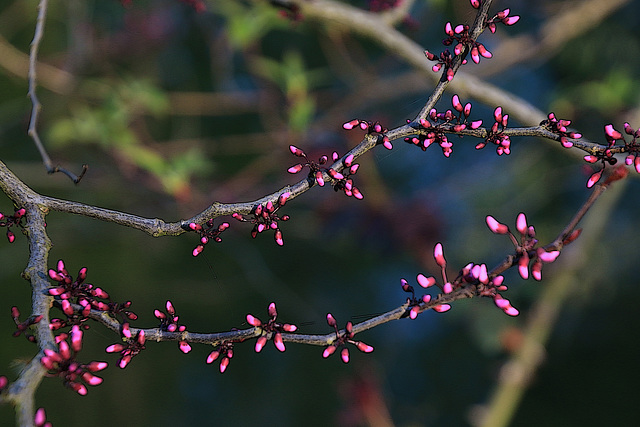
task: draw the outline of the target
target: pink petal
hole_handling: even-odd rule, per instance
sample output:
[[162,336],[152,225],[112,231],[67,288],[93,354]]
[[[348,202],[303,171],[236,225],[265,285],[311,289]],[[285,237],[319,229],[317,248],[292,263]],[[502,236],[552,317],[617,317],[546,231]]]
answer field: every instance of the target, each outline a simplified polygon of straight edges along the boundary
[[451,306],[448,304],[442,304],[434,307],[433,308],[434,311],[441,313],[450,310]]
[[348,363],[349,361],[349,352],[347,348],[346,347],[342,349],[341,354],[341,358],[344,363]]
[[443,255],[443,250],[442,245],[441,243],[437,243],[434,249],[434,258],[437,264],[442,268],[446,266],[446,261]]
[[434,285],[436,282],[435,278],[431,277],[428,277],[428,278],[421,273],[417,275],[417,280],[418,282],[423,288],[427,288]]
[[491,231],[497,234],[505,234],[509,231],[508,227],[504,224],[500,223],[493,217],[489,215],[489,216],[486,217],[486,222]]
[[527,232],[527,228],[528,228],[525,214],[524,213],[520,213],[517,218],[516,225],[517,230],[524,236]]

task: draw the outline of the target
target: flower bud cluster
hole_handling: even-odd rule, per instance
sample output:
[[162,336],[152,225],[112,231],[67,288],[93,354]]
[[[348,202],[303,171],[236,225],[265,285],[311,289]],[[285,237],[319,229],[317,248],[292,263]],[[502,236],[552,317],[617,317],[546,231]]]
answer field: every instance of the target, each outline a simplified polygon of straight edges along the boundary
[[378,122],[374,122],[357,119],[354,119],[350,121],[343,124],[343,128],[347,130],[354,129],[358,127],[363,130],[366,130],[368,135],[373,135],[377,136],[377,144],[381,144],[390,151],[393,147],[389,139],[386,135],[388,129],[384,127]]
[[[442,43],[446,46],[453,46],[453,55],[447,48],[438,55],[425,50],[424,54],[428,60],[437,62],[431,69],[435,72],[445,69],[444,77],[447,81],[451,81],[454,77],[453,64],[455,58],[460,55],[466,52],[470,54],[472,61],[477,64],[480,62],[481,57],[488,59],[492,57],[492,53],[481,43],[472,38],[470,32],[470,26],[465,24],[454,25],[450,22],[446,22],[444,31],[447,36]],[[510,9],[505,9],[486,21],[483,25],[487,28],[494,34],[496,30],[496,24],[501,23],[508,26],[515,24],[519,20],[520,16],[509,16]],[[479,9],[481,4],[479,0],[471,0],[472,7]],[[463,65],[467,63],[466,58],[462,62]]]
[[485,141],[476,145],[475,149],[481,149],[485,147],[488,142],[497,145],[496,152],[499,155],[506,154],[506,155],[510,154],[510,144],[511,142],[509,136],[503,133],[507,126],[509,114],[503,114],[502,108],[499,105],[494,111],[494,123],[488,131],[488,135],[485,139]]
[[469,102],[463,105],[457,94],[452,97],[452,102],[453,110],[449,109],[444,112],[438,112],[435,108],[430,110],[427,119],[420,120],[420,134],[413,137],[408,137],[404,139],[405,142],[414,144],[419,147],[424,151],[433,143],[437,143],[441,148],[445,157],[449,157],[452,152],[452,143],[447,137],[445,132],[455,133],[460,132],[466,129],[478,129],[482,124],[482,120],[468,122],[472,106]]
[[[587,187],[591,188],[600,180],[607,164],[611,165],[615,165],[617,161],[612,150],[616,145],[616,141],[621,141],[624,145],[623,151],[629,154],[625,158],[625,165],[629,166],[633,165],[637,173],[640,173],[640,144],[638,140],[640,137],[640,129],[634,130],[628,123],[624,123],[624,132],[632,137],[631,141],[627,142],[623,135],[610,124],[606,125],[604,129],[608,147],[604,151],[591,154],[584,156],[584,160],[589,163],[601,162],[601,167],[591,175],[587,182]],[[626,171],[621,168],[617,168],[610,176],[605,184],[607,184],[618,179],[624,178]]]
[[[527,224],[525,213],[521,213],[517,216],[516,223],[516,228],[520,237],[519,239],[513,234],[507,225],[498,222],[493,216],[486,216],[486,223],[489,229],[494,233],[508,235],[514,245],[516,252],[516,259],[520,276],[525,280],[529,278],[529,271],[534,279],[538,281],[542,279],[541,274],[543,263],[551,263],[559,256],[560,250],[547,251],[541,247],[536,247],[538,241],[535,236],[535,230],[533,226]],[[570,240],[563,243],[567,244],[574,240],[579,234],[579,230]]]
[[259,204],[255,206],[251,213],[254,218],[249,218],[237,212],[232,215],[236,220],[243,222],[250,222],[254,224],[251,234],[252,238],[256,238],[258,234],[270,229],[274,230],[274,238],[277,244],[281,246],[284,244],[282,232],[279,227],[278,221],[287,221],[291,218],[287,215],[279,216],[277,210],[285,204],[290,195],[289,191],[281,194],[275,204],[269,201],[265,204]]
[[282,337],[282,332],[293,332],[297,330],[297,326],[292,324],[276,322],[277,314],[275,303],[273,301],[268,307],[269,322],[263,323],[260,319],[248,313],[246,317],[248,323],[256,328],[258,328],[262,331],[262,335],[257,340],[255,346],[255,351],[260,352],[268,340],[272,339],[276,348],[281,352],[285,352],[285,346]]
[[[166,308],[166,313],[157,309],[154,310],[154,315],[161,321],[159,328],[164,331],[171,332],[183,332],[187,329],[185,325],[179,325],[178,322],[179,317],[177,315],[174,306],[168,299],[165,306]],[[191,346],[185,341],[180,340],[179,343],[180,350],[185,354],[191,351]]]
[[134,336],[130,329],[129,323],[124,323],[122,326],[121,331],[123,338],[123,343],[117,343],[109,346],[104,350],[108,353],[120,353],[120,358],[118,361],[118,365],[122,370],[131,362],[132,358],[139,354],[142,350],[146,349],[145,345],[146,339],[144,330],[140,329]]
[[11,243],[13,243],[15,239],[15,234],[11,231],[11,227],[17,226],[21,229],[25,228],[22,221],[26,212],[25,208],[19,208],[21,209],[16,209],[13,215],[5,215],[0,211],[0,227],[6,227],[7,229],[6,233],[8,241]]
[[[521,16],[515,15],[509,16],[511,10],[507,8],[497,13],[493,18],[489,19],[485,22],[485,26],[493,33],[495,33],[497,24],[501,23],[506,26],[511,26],[518,22]],[[474,3],[472,0],[472,5]],[[479,8],[479,1],[478,6]]]
[[[104,369],[108,366],[107,362],[100,362],[94,361],[87,364],[82,364],[76,361],[76,355],[81,350],[83,333],[81,329],[78,325],[74,325],[71,329],[70,334],[62,333],[56,337],[56,342],[58,346],[57,350],[53,350],[48,348],[44,349],[45,355],[41,357],[40,362],[48,371],[47,375],[53,377],[57,376],[63,378],[63,384],[81,395],[87,395],[87,390],[86,385],[96,386],[102,383],[103,379],[92,374]],[[70,338],[71,345],[66,341]]]
[[350,355],[348,347],[346,345],[347,343],[355,345],[358,350],[365,353],[369,353],[373,351],[373,347],[361,341],[354,341],[353,325],[351,321],[347,322],[344,332],[341,334],[337,327],[337,322],[330,312],[327,315],[327,322],[330,327],[334,328],[336,337],[331,344],[324,349],[323,354],[323,358],[327,358],[339,349],[341,349],[340,353],[341,359],[344,363],[348,363],[350,359]]
[[568,130],[568,126],[571,124],[571,120],[557,119],[554,113],[552,112],[548,114],[548,119],[541,122],[540,125],[547,128],[550,131],[560,136],[560,141],[564,148],[568,148],[572,147],[573,143],[568,139],[577,139],[582,137],[581,133],[573,132]]
[[[66,269],[63,261],[59,259],[56,269],[50,269],[48,273],[50,278],[58,283],[48,291],[49,295],[54,296],[67,318],[66,322],[60,319],[52,319],[50,327],[53,330],[72,324],[79,324],[85,321],[91,309],[109,313],[115,317],[132,320],[137,319],[137,315],[129,310],[131,302],[120,303],[112,302],[108,293],[101,288],[85,282],[87,275],[87,268],[83,267],[79,271],[75,280]],[[78,311],[75,310],[72,304],[77,304],[82,308]]]
[[218,236],[229,227],[229,223],[225,222],[221,223],[218,227],[214,227],[214,219],[209,219],[204,226],[192,222],[188,224],[189,229],[199,233],[200,237],[200,243],[194,249],[192,253],[193,256],[196,256],[204,250],[204,246],[210,241],[220,242],[221,238]]
[[209,354],[206,360],[206,364],[210,364],[217,360],[222,354],[222,358],[220,360],[219,369],[221,373],[224,373],[228,366],[233,355],[233,342],[225,342],[220,344],[216,349]]
[[427,309],[431,309],[440,313],[450,310],[451,305],[437,302],[459,289],[473,286],[477,295],[493,298],[497,306],[510,316],[516,316],[520,313],[498,292],[505,292],[507,288],[503,283],[504,277],[500,275],[490,276],[486,264],[480,264],[470,263],[461,269],[454,280],[448,280],[446,269],[447,264],[441,243],[437,243],[433,253],[436,263],[441,269],[442,285],[438,284],[437,279],[433,277],[427,277],[421,273],[417,275],[416,280],[421,287],[426,289],[436,285],[441,289],[442,293],[434,299],[432,295],[426,294],[418,299],[415,295],[414,287],[408,284],[407,280],[401,278],[401,284],[403,291],[412,293],[412,297],[407,299],[408,315],[411,319],[415,319],[419,313]]

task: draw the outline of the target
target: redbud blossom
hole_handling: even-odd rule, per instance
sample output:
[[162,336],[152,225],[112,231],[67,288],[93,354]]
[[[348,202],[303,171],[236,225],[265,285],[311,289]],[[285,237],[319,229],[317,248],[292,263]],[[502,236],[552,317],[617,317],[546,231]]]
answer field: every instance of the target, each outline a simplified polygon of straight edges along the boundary
[[267,341],[267,337],[265,336],[260,336],[257,340],[255,346],[255,350],[256,352],[260,352],[264,347]]
[[341,358],[344,363],[348,363],[349,361],[349,352],[347,347],[344,347],[341,351]]
[[516,225],[517,230],[523,235],[527,234],[527,228],[528,228],[525,214],[524,213],[520,213],[517,218]]
[[329,357],[330,355],[334,353],[337,348],[336,346],[332,345],[331,345],[324,349],[322,357],[325,358]]
[[434,285],[436,283],[436,279],[433,277],[427,277],[420,273],[420,274],[417,275],[417,280],[420,285],[424,288],[427,288]]
[[492,232],[498,234],[504,234],[508,233],[509,229],[507,225],[500,223],[493,217],[489,215],[489,216],[486,217],[486,221],[487,225]]
[[594,186],[600,179],[602,175],[602,173],[604,169],[602,169],[596,172],[591,175],[587,182],[587,188],[590,188]]
[[442,245],[441,243],[437,243],[434,249],[434,257],[436,262],[440,267],[444,268],[446,265],[446,261],[443,255],[443,250]]
[[282,336],[280,332],[275,332],[273,340],[274,340],[274,344],[276,347],[280,352],[284,352],[285,351],[285,347]]
[[433,310],[440,313],[450,310],[451,306],[448,304],[442,304],[433,307]]
[[528,270],[529,260],[529,256],[527,252],[524,252],[521,256],[518,262],[518,270],[521,277],[526,280],[527,279],[529,274]]

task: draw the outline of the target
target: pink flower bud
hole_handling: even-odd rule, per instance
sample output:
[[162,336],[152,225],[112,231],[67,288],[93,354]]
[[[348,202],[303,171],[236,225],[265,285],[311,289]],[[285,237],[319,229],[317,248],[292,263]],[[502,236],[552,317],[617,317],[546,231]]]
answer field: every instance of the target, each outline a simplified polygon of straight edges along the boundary
[[287,172],[293,174],[300,172],[303,168],[304,166],[301,164],[297,164],[287,169]]
[[528,279],[529,271],[528,272],[529,258],[527,252],[524,252],[520,258],[518,262],[518,270],[520,275],[524,280]]
[[507,225],[500,223],[493,217],[489,215],[489,216],[486,217],[486,221],[487,225],[492,232],[498,234],[504,234],[508,233],[509,229]]
[[103,362],[93,361],[86,365],[87,370],[94,372],[100,371],[106,369],[108,366],[108,362]]
[[213,350],[208,356],[205,363],[210,364],[218,358],[220,354],[220,351],[216,350]]
[[325,358],[329,357],[331,355],[335,352],[337,346],[331,345],[324,349],[322,357]]
[[519,232],[524,236],[527,232],[527,228],[528,228],[525,214],[524,213],[520,213],[517,218],[516,223],[516,227]]
[[280,332],[276,332],[274,335],[274,339],[273,337],[275,347],[281,352],[284,352],[285,350],[285,346],[283,341],[282,336]]
[[341,358],[344,363],[348,363],[349,361],[349,352],[348,348],[344,347],[341,351]]
[[520,17],[521,16],[516,15],[509,17],[505,17],[505,18],[501,20],[505,25],[509,26],[513,25],[519,21]]
[[279,206],[283,206],[286,202],[290,196],[292,194],[289,192],[285,192],[280,195],[278,199],[278,204]]
[[354,155],[353,154],[349,154],[344,160],[344,165],[347,167],[351,167],[352,163],[354,159]]
[[357,126],[360,122],[360,120],[356,119],[354,119],[350,121],[343,124],[343,128],[347,130],[350,130]]
[[443,290],[445,294],[450,294],[453,290],[452,284],[448,282],[443,286]]
[[478,51],[481,56],[486,58],[490,58],[492,57],[492,53],[486,49],[484,45],[480,44],[478,44]]
[[264,347],[267,341],[267,337],[265,336],[260,336],[257,340],[255,346],[255,350],[257,353],[261,351]]
[[279,246],[283,246],[284,243],[282,234],[281,230],[277,229],[276,230],[274,234],[274,238],[276,242]]
[[538,248],[537,250],[537,254],[541,261],[548,263],[555,261],[555,259],[559,256],[560,252],[556,250],[557,251],[553,251],[547,252],[542,248]]
[[276,306],[274,302],[271,302],[268,307],[268,314],[271,318],[275,318],[277,317],[277,313]]
[[223,373],[227,368],[229,364],[230,360],[228,357],[223,357],[221,360],[219,368],[220,372]]
[[185,354],[190,352],[192,348],[191,347],[186,341],[180,341],[179,343],[179,347],[182,352],[185,353]]
[[448,304],[442,304],[433,307],[433,310],[440,313],[450,310],[451,306]]
[[466,103],[463,109],[463,113],[465,117],[468,117],[470,115],[471,107],[472,107],[471,103]]
[[46,416],[44,408],[39,408],[36,412],[34,419],[34,424],[36,427],[40,427],[44,425],[46,421]]
[[442,245],[441,243],[437,243],[434,249],[434,258],[437,264],[443,269],[446,265],[446,261],[443,255],[443,250]]
[[293,154],[299,157],[304,157],[305,155],[305,153],[300,149],[293,145],[291,145],[290,144],[289,149],[291,152]]
[[344,176],[340,173],[331,168],[327,170],[328,175],[337,180],[345,179],[344,178]]
[[478,64],[480,61],[480,57],[478,49],[475,45],[474,47],[472,47],[470,54],[472,59],[474,63]]
[[586,155],[585,157],[584,155],[584,160],[589,163],[595,163],[598,159],[598,157],[593,155]]
[[326,317],[327,318],[327,322],[330,327],[336,327],[337,323],[335,319],[332,315],[331,313],[328,313]]
[[602,171],[604,170],[599,170],[591,175],[587,182],[587,188],[590,188],[594,186],[600,179],[602,175]]
[[297,326],[292,324],[284,324],[282,327],[285,332],[293,332],[297,330]]
[[411,308],[409,314],[410,319],[414,319],[418,317],[417,316],[419,311],[419,306],[416,305]]
[[114,344],[109,346],[104,350],[108,353],[113,353],[120,352],[125,349],[124,345],[120,344]]
[[417,275],[417,280],[420,285],[424,288],[427,288],[434,285],[436,282],[435,278],[431,277],[428,277],[428,278],[421,273]]
[[456,93],[452,98],[452,104],[455,110],[459,112],[462,112],[464,108],[461,103],[458,95]]
[[496,123],[501,123],[503,118],[502,113],[502,109],[499,105],[494,111],[494,118]]
[[450,22],[447,22],[445,25],[445,33],[450,36],[453,36],[454,34],[454,32],[452,26]]
[[84,372],[82,375],[82,379],[87,383],[90,385],[95,386],[100,384],[104,381],[101,377],[95,376],[88,372]]
[[132,356],[128,355],[125,355],[119,360],[118,365],[121,369],[123,369],[131,362]]
[[446,72],[446,77],[448,81],[450,81],[452,80],[454,76],[454,72],[452,68],[448,68]]
[[605,126],[605,132],[607,136],[613,140],[623,139],[622,138],[622,134],[616,130],[614,129],[612,124],[609,124]]
[[73,307],[72,307],[70,302],[66,299],[65,299],[61,301],[61,304],[63,312],[69,316],[73,315],[74,312]]
[[374,349],[373,347],[364,343],[359,341],[360,342],[356,342],[356,346],[361,352],[368,353],[372,352]]
[[542,260],[538,259],[533,263],[533,264],[531,268],[531,273],[534,280],[539,281],[542,279],[541,273],[542,267]]
[[262,326],[262,322],[257,318],[250,314],[247,314],[246,318],[248,323],[253,326],[255,327],[259,327]]

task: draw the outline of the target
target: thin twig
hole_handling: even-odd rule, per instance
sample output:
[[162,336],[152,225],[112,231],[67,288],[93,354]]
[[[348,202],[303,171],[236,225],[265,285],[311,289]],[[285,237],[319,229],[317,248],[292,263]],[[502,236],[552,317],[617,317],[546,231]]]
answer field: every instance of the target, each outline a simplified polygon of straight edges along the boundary
[[48,3],[48,0],[40,0],[38,7],[38,14],[34,36],[30,46],[28,80],[29,86],[28,95],[32,102],[32,111],[28,130],[28,134],[33,140],[41,156],[44,166],[49,174],[60,172],[68,176],[73,182],[77,184],[88,170],[88,165],[84,165],[81,173],[77,175],[64,168],[58,166],[54,166],[52,161],[42,143],[37,130],[37,122],[41,108],[41,104],[36,94],[37,82],[37,60],[39,48],[43,35]]

